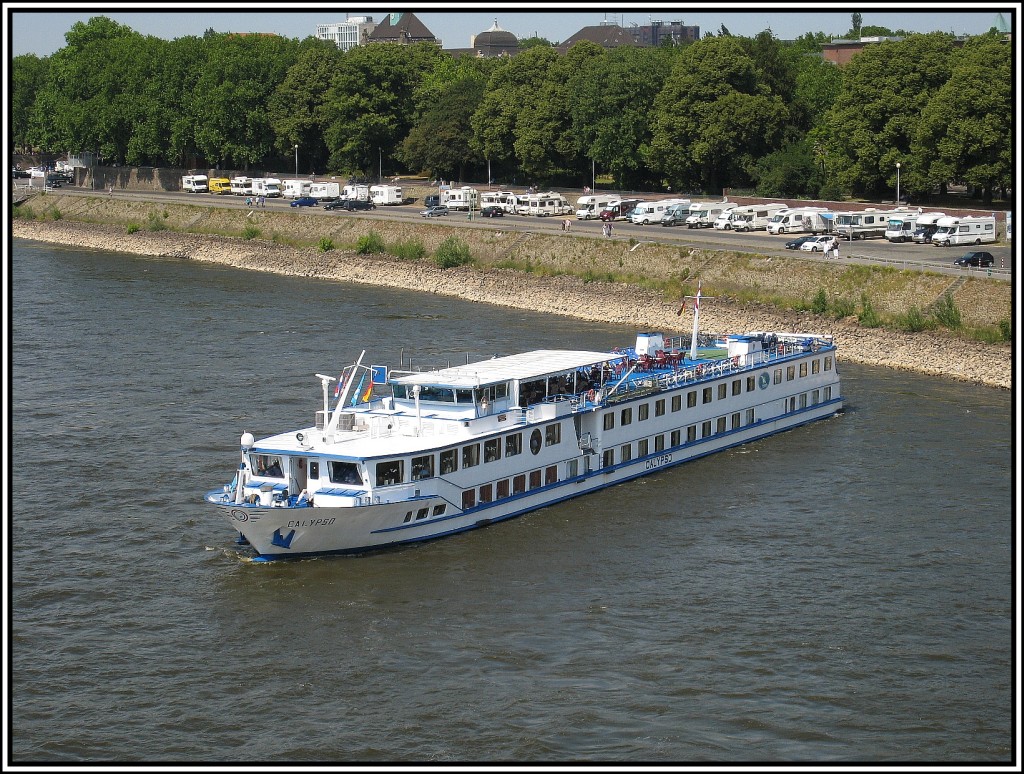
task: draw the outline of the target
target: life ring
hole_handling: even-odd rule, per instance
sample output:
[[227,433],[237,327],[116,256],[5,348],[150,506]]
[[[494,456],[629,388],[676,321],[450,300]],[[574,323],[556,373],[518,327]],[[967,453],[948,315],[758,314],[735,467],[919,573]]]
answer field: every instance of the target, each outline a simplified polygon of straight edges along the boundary
[[586,398],[590,403],[596,403],[596,392],[594,389],[590,389],[586,394]]

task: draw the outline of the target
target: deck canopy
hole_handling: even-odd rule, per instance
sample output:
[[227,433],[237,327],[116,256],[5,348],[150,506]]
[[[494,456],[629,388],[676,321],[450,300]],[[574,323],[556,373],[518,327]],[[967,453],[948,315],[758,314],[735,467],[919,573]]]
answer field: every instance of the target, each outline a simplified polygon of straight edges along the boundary
[[603,352],[568,350],[537,350],[454,367],[402,376],[391,379],[392,385],[425,385],[456,388],[470,388],[504,383],[514,380],[527,380],[565,372],[579,368],[587,368],[620,359],[625,355]]

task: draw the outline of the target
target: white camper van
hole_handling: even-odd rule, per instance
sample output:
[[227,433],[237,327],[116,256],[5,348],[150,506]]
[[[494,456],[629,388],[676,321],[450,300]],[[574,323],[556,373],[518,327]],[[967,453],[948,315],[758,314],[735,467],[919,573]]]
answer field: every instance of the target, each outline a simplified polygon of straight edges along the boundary
[[735,203],[730,203],[726,201],[706,203],[700,204],[698,209],[694,212],[692,203],[690,213],[686,220],[686,224],[687,228],[700,228],[713,226],[718,217],[724,212],[727,212],[736,207]]
[[919,216],[912,234],[912,240],[916,243],[923,244],[927,244],[931,243],[931,239],[938,229],[938,221],[948,216],[944,213],[940,212],[927,212]]
[[932,238],[932,244],[940,246],[948,246],[970,244],[978,244],[996,241],[995,216],[981,216],[979,217],[945,217],[938,221],[938,229]]
[[890,217],[900,217],[908,215],[910,211],[905,208],[898,208],[894,210],[879,210],[875,208],[867,208],[859,211],[839,212],[835,213],[835,232],[842,238],[851,240],[885,236],[888,221]]
[[779,211],[772,217],[767,226],[768,233],[779,234],[821,231],[826,230],[822,218],[820,217],[821,213],[828,213],[827,208],[817,207],[804,207],[800,208],[789,208]]
[[368,184],[348,184],[342,188],[339,198],[346,200],[370,201]]
[[598,218],[603,210],[607,209],[613,204],[617,203],[621,200],[619,196],[611,194],[604,194],[602,195],[588,195],[579,197],[577,201],[575,214],[577,219],[586,220]]
[[921,209],[916,210],[918,211],[899,214],[890,215],[886,225],[884,235],[887,240],[894,243],[899,243],[911,241],[918,222],[923,213]]
[[[666,199],[661,201],[645,202],[638,204],[631,214],[630,219],[632,223],[646,225],[650,223],[662,223],[662,219],[668,208],[674,205],[681,205],[686,208],[691,206],[689,200],[675,199]],[[678,208],[673,211],[680,212]],[[681,212],[686,212],[685,208]]]
[[480,207],[495,206],[501,208],[505,213],[514,214],[519,198],[516,194],[510,191],[489,191],[481,194],[480,199]]
[[767,204],[747,205],[738,206],[721,213],[714,223],[714,228],[721,230],[749,231],[766,229],[772,217],[779,212],[788,208],[784,203],[768,203]]
[[403,201],[403,192],[401,186],[389,185],[372,185],[369,190],[372,202],[377,205],[400,205]]
[[193,193],[198,192],[207,192],[209,189],[208,176],[204,175],[187,175],[182,177],[182,190]]
[[329,201],[337,199],[341,196],[341,187],[339,183],[335,182],[315,182],[311,183],[308,195],[320,201]]
[[287,179],[283,181],[282,192],[283,197],[293,199],[308,196],[310,191],[311,182],[307,180],[295,179]]
[[272,198],[280,197],[282,195],[281,186],[281,181],[276,178],[257,178],[252,180],[252,193],[256,195]]
[[691,203],[689,200],[682,200],[666,207],[661,217],[660,222],[663,227],[668,226],[674,226],[685,222],[689,216]]
[[462,210],[466,211],[479,209],[479,194],[477,190],[468,186],[464,186],[458,189],[453,189],[443,193],[441,204],[447,205],[449,210]]
[[527,196],[520,199],[516,210],[518,214],[543,217],[572,214],[573,210],[572,206],[562,194],[550,191]]
[[231,179],[231,192],[235,195],[250,195],[253,193],[252,188],[252,179],[244,176],[240,176]]

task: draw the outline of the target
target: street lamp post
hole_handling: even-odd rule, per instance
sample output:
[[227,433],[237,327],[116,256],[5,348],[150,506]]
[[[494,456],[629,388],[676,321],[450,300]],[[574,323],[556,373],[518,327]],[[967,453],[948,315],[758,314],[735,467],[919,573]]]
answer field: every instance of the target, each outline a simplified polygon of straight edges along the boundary
[[295,160],[295,177],[298,178],[298,144],[294,144]]
[[900,175],[901,163],[897,161],[896,166],[897,175],[896,192],[896,201],[897,207],[900,203]]

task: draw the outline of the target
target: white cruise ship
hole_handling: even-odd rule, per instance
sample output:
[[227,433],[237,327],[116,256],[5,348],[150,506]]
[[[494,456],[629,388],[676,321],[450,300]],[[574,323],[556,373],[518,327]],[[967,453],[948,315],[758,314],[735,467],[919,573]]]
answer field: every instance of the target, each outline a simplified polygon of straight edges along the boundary
[[696,312],[693,335],[682,338],[640,332],[634,346],[611,351],[539,350],[423,372],[396,371],[362,365],[363,356],[337,379],[319,374],[324,400],[312,426],[256,440],[248,432],[241,436],[241,459],[232,482],[205,495],[262,560],[360,552],[441,537],[500,521],[832,415],[843,408],[835,345],[829,335],[759,332],[698,339]]

